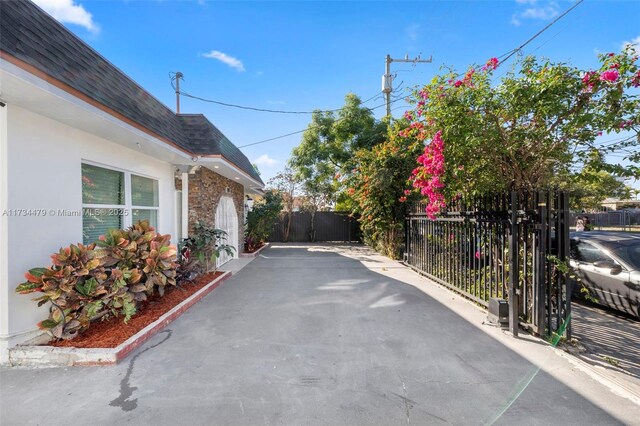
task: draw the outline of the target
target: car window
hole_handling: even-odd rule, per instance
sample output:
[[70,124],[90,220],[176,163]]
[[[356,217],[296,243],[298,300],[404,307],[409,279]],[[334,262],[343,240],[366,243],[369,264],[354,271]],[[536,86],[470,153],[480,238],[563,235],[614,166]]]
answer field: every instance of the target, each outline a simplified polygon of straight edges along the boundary
[[614,249],[614,253],[620,257],[634,269],[640,270],[640,244],[633,244],[635,245],[624,246],[620,246]]
[[613,261],[613,259],[606,254],[599,248],[591,244],[581,241],[571,241],[571,258],[578,261],[589,263],[594,263],[598,261]]

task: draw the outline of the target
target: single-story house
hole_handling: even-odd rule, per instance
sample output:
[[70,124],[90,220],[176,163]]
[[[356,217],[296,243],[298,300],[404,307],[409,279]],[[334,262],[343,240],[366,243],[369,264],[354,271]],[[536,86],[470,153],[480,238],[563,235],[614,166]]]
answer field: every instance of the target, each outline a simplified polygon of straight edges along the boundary
[[17,295],[14,290],[29,268],[50,265],[50,254],[71,243],[93,241],[107,229],[126,227],[139,219],[148,219],[162,234],[171,234],[174,243],[187,236],[197,220],[204,220],[229,232],[228,243],[242,250],[245,197],[261,191],[264,184],[247,157],[202,114],[176,114],[107,60],[29,0],[0,2],[0,362],[6,362],[9,347],[28,339],[36,333],[36,323],[47,316],[43,308],[37,308],[30,296]]
[[606,198],[600,205],[607,210],[611,210],[634,209],[640,208],[640,200],[633,200],[631,199],[627,200],[623,200],[614,198]]

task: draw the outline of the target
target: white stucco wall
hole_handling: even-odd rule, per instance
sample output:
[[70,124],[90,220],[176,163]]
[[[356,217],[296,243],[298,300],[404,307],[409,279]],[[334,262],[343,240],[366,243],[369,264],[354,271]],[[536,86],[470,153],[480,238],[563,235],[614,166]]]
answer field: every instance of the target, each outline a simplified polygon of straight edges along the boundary
[[[174,175],[173,165],[144,154],[13,105],[6,105],[7,120],[6,131],[7,150],[6,157],[0,160],[6,167],[6,209],[80,210],[82,201],[81,184],[81,162],[87,161],[155,178],[159,183],[159,196],[158,231],[165,234],[176,235]],[[48,215],[44,216],[19,216],[5,217],[7,234],[1,236],[6,243],[7,253],[1,253],[6,259],[6,271],[0,266],[0,363],[6,355],[6,347],[22,339],[35,329],[35,324],[47,316],[46,307],[37,308],[32,299],[34,295],[19,295],[14,292],[15,286],[24,280],[23,275],[29,268],[49,265],[50,255],[63,246],[73,243],[82,242],[82,216],[61,217]],[[0,165],[0,184],[3,169]]]

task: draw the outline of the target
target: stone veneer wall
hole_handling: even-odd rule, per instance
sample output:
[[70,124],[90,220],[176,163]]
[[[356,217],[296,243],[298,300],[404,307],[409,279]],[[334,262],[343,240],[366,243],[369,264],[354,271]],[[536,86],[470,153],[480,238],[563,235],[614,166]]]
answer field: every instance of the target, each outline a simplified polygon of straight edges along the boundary
[[[222,196],[228,196],[233,199],[238,219],[238,238],[237,247],[241,253],[244,246],[244,187],[240,184],[216,173],[202,166],[195,174],[189,174],[189,232],[193,233],[195,224],[200,220],[204,221],[215,226],[215,214],[219,201]],[[182,184],[181,179],[176,179],[175,185],[177,190],[181,190]]]

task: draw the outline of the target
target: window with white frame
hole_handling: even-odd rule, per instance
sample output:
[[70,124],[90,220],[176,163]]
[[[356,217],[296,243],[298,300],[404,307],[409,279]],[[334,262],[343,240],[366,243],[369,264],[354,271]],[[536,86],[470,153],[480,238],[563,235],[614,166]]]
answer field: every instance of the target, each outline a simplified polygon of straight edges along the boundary
[[157,227],[159,206],[158,185],[157,180],[133,174],[129,172],[110,169],[90,164],[82,163],[83,242],[87,244],[95,241],[110,229],[120,229],[125,228],[140,220],[148,220],[152,226]]

